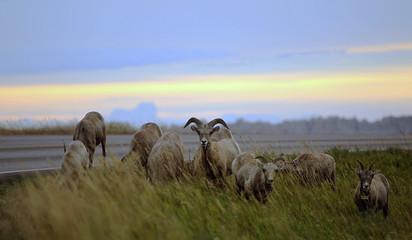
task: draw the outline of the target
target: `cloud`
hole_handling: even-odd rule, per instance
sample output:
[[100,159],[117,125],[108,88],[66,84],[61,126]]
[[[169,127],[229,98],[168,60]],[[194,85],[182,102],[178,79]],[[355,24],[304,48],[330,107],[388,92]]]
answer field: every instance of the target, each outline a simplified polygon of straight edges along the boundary
[[211,50],[189,49],[153,48],[152,49],[136,48],[90,48],[76,47],[74,48],[58,48],[36,49],[24,49],[0,50],[0,75],[58,72],[65,72],[87,70],[103,70],[132,67],[162,65],[167,64],[169,65],[187,61],[230,56],[231,52],[225,51]]
[[128,110],[128,109],[117,108],[112,110],[111,114],[107,117],[106,118],[107,121],[111,121],[128,122],[134,125],[141,125],[148,122],[159,122],[158,113],[158,111],[156,105],[152,102],[143,102],[138,105],[133,109]]
[[349,54],[353,54],[374,53],[380,53],[398,51],[408,51],[412,50],[412,43],[398,43],[394,44],[390,44],[376,45],[367,46],[353,47],[349,47],[345,49],[345,52]]

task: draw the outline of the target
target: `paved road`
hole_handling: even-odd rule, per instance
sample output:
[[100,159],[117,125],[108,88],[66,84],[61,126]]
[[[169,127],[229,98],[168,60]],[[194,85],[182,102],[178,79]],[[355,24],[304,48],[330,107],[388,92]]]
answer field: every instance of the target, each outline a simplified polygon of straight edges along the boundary
[[[278,153],[307,152],[320,152],[335,146],[348,149],[382,149],[390,146],[412,149],[412,136],[323,136],[279,136],[257,135],[234,135],[243,151],[249,151],[257,153],[266,151]],[[22,171],[30,171],[37,169],[59,168],[62,162],[63,146],[62,139],[68,144],[71,140],[72,136],[68,135],[32,135],[30,136],[0,136],[0,174],[12,173]],[[107,138],[107,145],[108,161],[119,161],[127,152],[132,135],[109,135]],[[194,153],[198,147],[198,139],[197,135],[191,134],[189,135],[182,135],[186,150],[186,159],[193,158]],[[101,147],[98,145],[95,155],[95,163],[98,164],[102,160]]]

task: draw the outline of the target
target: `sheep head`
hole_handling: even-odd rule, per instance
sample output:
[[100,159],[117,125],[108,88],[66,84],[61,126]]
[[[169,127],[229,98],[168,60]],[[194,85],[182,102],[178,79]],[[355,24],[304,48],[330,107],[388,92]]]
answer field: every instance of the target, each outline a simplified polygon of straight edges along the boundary
[[360,160],[356,160],[360,163],[361,169],[362,170],[354,169],[355,171],[358,175],[360,179],[360,190],[362,199],[368,199],[368,197],[370,193],[370,188],[373,177],[377,174],[378,174],[378,171],[372,171],[372,167],[375,161],[373,161],[370,165],[368,169],[365,169],[361,161]]
[[284,164],[285,163],[281,163],[279,166],[279,167],[272,161],[273,162],[268,162],[266,158],[262,156],[257,156],[256,158],[256,162],[257,164],[262,170],[264,174],[265,179],[265,183],[268,185],[272,185],[274,181],[274,179],[276,175],[279,170],[279,168],[283,168]]
[[200,120],[194,117],[191,117],[185,125],[184,128],[188,126],[188,125],[192,123],[196,124],[191,126],[192,131],[194,131],[199,135],[200,143],[205,150],[210,142],[210,138],[212,134],[220,129],[219,125],[215,127],[216,124],[221,124],[227,128],[229,128],[228,127],[224,120],[220,118],[217,118],[213,120],[206,124],[204,123]]

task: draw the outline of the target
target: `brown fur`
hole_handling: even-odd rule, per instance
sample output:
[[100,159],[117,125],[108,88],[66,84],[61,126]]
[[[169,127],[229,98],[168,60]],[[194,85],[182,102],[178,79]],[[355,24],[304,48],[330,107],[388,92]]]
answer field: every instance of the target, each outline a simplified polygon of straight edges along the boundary
[[158,125],[154,123],[147,123],[142,125],[140,130],[135,133],[133,137],[130,145],[129,152],[126,156],[121,159],[122,162],[126,162],[133,163],[138,169],[145,168],[146,170],[146,167],[149,155],[153,147],[162,135],[162,132]]
[[221,119],[215,119],[206,124],[203,123],[196,118],[190,118],[184,127],[188,126],[191,122],[197,125],[191,127],[192,130],[198,133],[200,141],[200,146],[194,160],[194,166],[196,173],[201,175],[205,174],[208,179],[221,181],[223,184],[223,178],[232,173],[231,169],[232,163],[235,158],[240,152],[238,144],[231,138],[224,138],[216,142],[211,140],[211,135],[219,130],[220,126],[214,127],[214,126],[219,123],[228,128],[225,122]]
[[182,172],[184,164],[184,149],[183,142],[179,134],[175,132],[165,132],[159,139],[153,147],[148,159],[147,164],[147,172],[149,180],[153,184],[158,184],[170,181],[174,179],[178,179],[182,176]]
[[303,153],[291,163],[286,164],[285,171],[293,172],[300,179],[303,184],[310,184],[315,183],[319,184],[327,180],[329,181],[333,190],[335,190],[335,178],[336,166],[335,161],[331,155],[320,153]]
[[105,144],[106,146],[106,126],[103,117],[100,113],[96,112],[88,112],[85,116],[76,126],[75,132],[72,140],[78,140],[82,142],[86,148],[89,154],[89,167],[93,167],[93,158],[96,146],[102,143],[102,148],[103,156],[106,157]]
[[[382,209],[385,219],[389,213],[389,184],[385,176],[376,172],[378,171],[372,172],[372,163],[368,169],[363,169],[363,165],[361,165],[362,169],[360,170],[355,169],[356,173],[358,174],[361,181],[359,182],[355,191],[354,201],[358,208],[360,212],[363,212],[371,210],[376,212]],[[369,182],[369,187],[366,194],[365,194],[362,186],[365,182]]]
[[251,158],[252,154],[243,154],[243,161],[239,161],[243,163],[243,164],[240,168],[235,175],[235,177],[237,188],[239,195],[243,191],[247,199],[252,195],[259,201],[265,203],[268,197],[273,190],[273,185],[274,179],[277,173],[279,168],[275,163],[271,162],[267,162],[265,158],[261,157],[266,161],[263,164],[258,160],[251,161],[250,156]]
[[80,175],[84,174],[86,169],[87,169],[88,159],[89,156],[86,148],[82,142],[77,140],[68,144],[67,149],[64,144],[64,152],[62,166],[62,171],[65,184],[69,181],[76,181]]
[[226,138],[229,139],[234,139],[232,134],[230,130],[226,128],[222,127],[217,131],[215,132],[211,135],[211,141],[217,142],[221,140]]

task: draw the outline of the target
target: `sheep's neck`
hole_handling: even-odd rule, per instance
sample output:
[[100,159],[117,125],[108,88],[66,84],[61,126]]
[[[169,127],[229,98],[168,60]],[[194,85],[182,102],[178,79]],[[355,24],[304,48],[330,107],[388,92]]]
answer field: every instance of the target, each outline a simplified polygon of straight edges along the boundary
[[206,147],[201,146],[202,148],[202,161],[204,168],[206,171],[207,175],[208,175],[213,178],[214,176],[215,178],[215,174],[213,170],[216,166],[215,167],[212,160],[211,162],[210,155],[210,144],[209,142],[206,146]]

